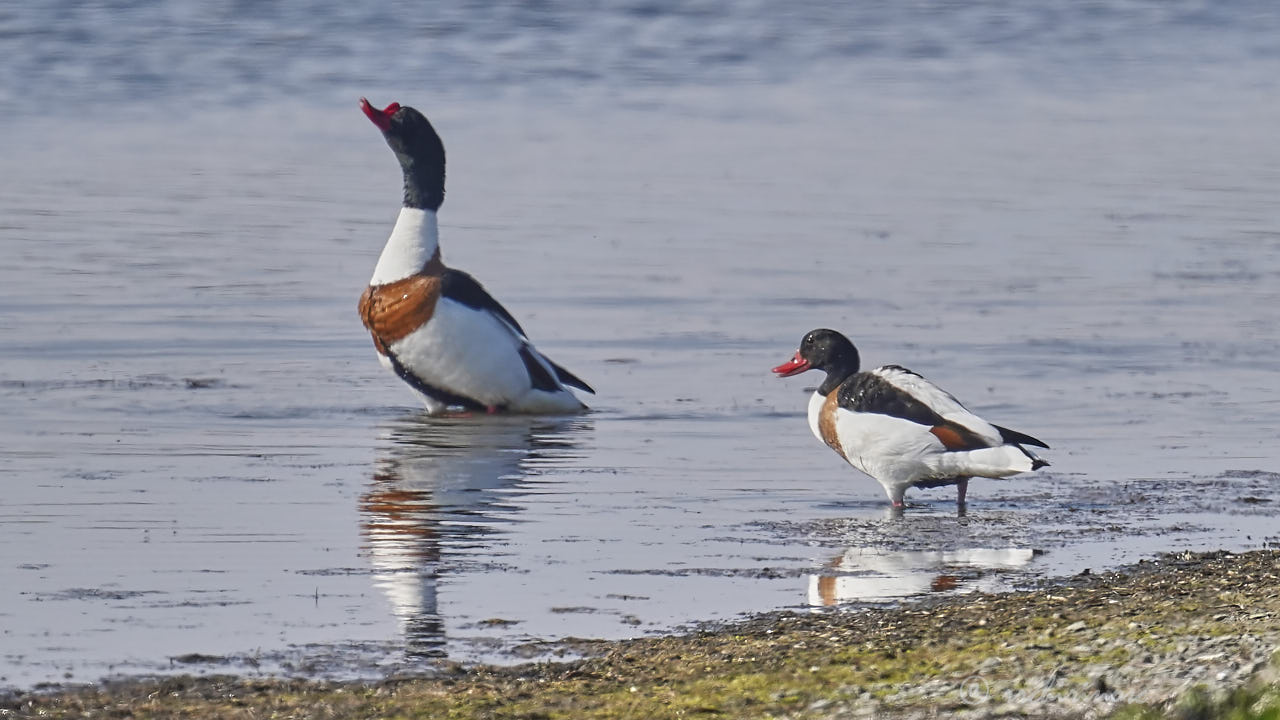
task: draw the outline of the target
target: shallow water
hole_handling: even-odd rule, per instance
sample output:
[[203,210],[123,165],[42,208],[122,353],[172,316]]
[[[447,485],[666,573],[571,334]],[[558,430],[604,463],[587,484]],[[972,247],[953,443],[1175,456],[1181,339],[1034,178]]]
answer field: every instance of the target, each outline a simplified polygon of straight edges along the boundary
[[[1184,25],[1140,19],[1144,5],[1117,4],[1117,24],[1065,68],[1018,41],[985,45],[957,29],[941,58],[909,58],[911,14],[880,17],[888,49],[861,64],[828,49],[811,57],[761,48],[721,82],[668,33],[664,67],[700,67],[707,74],[673,81],[620,60],[586,79],[530,70],[538,92],[477,66],[477,90],[379,82],[370,51],[354,39],[341,78],[284,80],[276,64],[252,81],[211,60],[213,80],[178,94],[185,65],[152,83],[101,69],[91,43],[63,51],[92,80],[67,86],[102,103],[89,118],[69,106],[7,116],[0,188],[0,401],[0,685],[92,680],[110,673],[227,670],[349,676],[427,667],[437,657],[505,662],[551,651],[562,637],[626,637],[750,612],[1012,587],[1044,577],[1129,563],[1165,550],[1259,547],[1277,542],[1279,392],[1274,381],[1280,293],[1280,152],[1275,145],[1274,57],[1249,41],[1271,18],[1240,4],[1195,72],[1175,73],[1188,59],[1119,63],[1115,79],[1100,73],[1127,23],[1153,22],[1152,45],[1173,53]],[[441,216],[445,261],[474,273],[513,311],[543,350],[599,389],[591,414],[565,419],[428,419],[377,361],[353,308],[399,205],[395,161],[354,104],[360,92],[427,110],[449,146],[449,194]],[[900,362],[944,385],[982,415],[1049,441],[1052,467],[1031,476],[973,483],[962,519],[947,489],[912,494],[904,517],[892,517],[880,489],[811,438],[802,415],[814,376],[777,381],[768,374],[817,325],[848,331],[869,365]],[[588,49],[603,14],[558,31]],[[703,22],[657,8],[655,18],[698,38]],[[878,68],[894,69],[870,87],[845,83]],[[31,79],[8,68],[7,89],[25,92]],[[147,109],[129,101],[130,88],[161,98]],[[398,54],[389,69],[417,77]],[[734,22],[764,24],[759,8]],[[283,100],[243,106],[278,89]]]

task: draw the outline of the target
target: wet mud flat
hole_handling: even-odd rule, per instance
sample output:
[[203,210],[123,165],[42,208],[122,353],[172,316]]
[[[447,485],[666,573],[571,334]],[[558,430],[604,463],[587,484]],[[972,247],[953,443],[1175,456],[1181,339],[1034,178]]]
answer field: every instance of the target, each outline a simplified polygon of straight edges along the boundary
[[541,662],[505,667],[444,664],[436,675],[351,683],[226,677],[138,679],[9,696],[0,703],[0,713],[13,717],[496,717],[500,718],[685,717],[1143,717],[1214,705],[1213,695],[1234,692],[1227,704],[1246,698],[1254,713],[1280,704],[1276,683],[1280,680],[1280,550],[1169,555],[1112,572],[1082,574],[1023,591],[930,599],[894,607],[804,613],[778,612],[667,637],[617,641],[565,641],[565,648],[590,655],[574,662]]

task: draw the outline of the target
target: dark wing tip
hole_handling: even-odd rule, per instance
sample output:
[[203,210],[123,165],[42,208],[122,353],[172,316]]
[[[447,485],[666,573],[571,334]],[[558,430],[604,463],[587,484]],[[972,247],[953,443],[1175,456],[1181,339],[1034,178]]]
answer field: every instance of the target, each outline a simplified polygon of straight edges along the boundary
[[535,356],[529,345],[525,344],[519,349],[519,355],[525,366],[533,389],[548,392],[555,392],[561,389],[559,384]]
[[1004,442],[1009,444],[1030,445],[1046,449],[1052,449],[1046,443],[1032,436],[997,425],[992,425],[999,431]]
[[551,364],[557,375],[561,383],[577,388],[594,395],[595,391],[592,387],[572,373],[559,365],[553,361],[548,360]]
[[1037,470],[1044,467],[1050,466],[1049,462],[1040,458],[1035,458],[1032,462],[1032,470]]
[[[595,394],[594,390],[586,383],[570,372],[544,356],[535,352],[530,345],[526,344],[521,347],[519,353],[528,371],[534,389],[550,392],[554,392],[561,389],[561,385],[568,385]],[[554,373],[554,379],[540,360],[546,362]]]

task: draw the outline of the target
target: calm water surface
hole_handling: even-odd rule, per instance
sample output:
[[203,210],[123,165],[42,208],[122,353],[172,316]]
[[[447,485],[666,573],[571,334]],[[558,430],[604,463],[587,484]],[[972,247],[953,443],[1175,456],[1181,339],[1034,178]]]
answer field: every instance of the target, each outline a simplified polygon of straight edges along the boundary
[[[1280,541],[1277,358],[1280,341],[1280,156],[1270,6],[1115,3],[1057,18],[1017,7],[869,4],[855,16],[794,13],[777,27],[766,8],[745,5],[726,18],[654,4],[607,11],[550,4],[530,17],[481,18],[473,8],[422,21],[440,38],[418,53],[385,52],[404,31],[391,16],[245,8],[225,17],[172,1],[130,10],[115,24],[78,8],[53,32],[54,7],[5,11],[3,43],[24,51],[1,71],[0,249],[0,661],[0,687],[183,670],[349,676],[428,668],[437,657],[505,662],[555,652],[559,638],[633,636],[756,611],[890,601],[922,594],[995,590],[1174,550],[1260,547]],[[449,194],[441,216],[445,260],[478,275],[546,352],[597,387],[592,413],[576,418],[429,419],[379,363],[353,309],[399,206],[399,173],[381,138],[356,109],[357,97],[413,104],[429,114],[449,146]],[[968,514],[958,519],[949,490],[916,493],[904,518],[889,517],[882,491],[812,439],[802,415],[815,377],[778,381],[768,374],[816,326],[846,330],[870,365],[898,362],[929,376],[991,419],[1048,440],[1053,467],[1031,476],[973,483]]]

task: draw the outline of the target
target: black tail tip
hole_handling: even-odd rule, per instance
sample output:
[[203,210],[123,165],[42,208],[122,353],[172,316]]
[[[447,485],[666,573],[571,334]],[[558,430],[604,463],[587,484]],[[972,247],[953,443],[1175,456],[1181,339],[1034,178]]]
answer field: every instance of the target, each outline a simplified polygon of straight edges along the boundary
[[1039,458],[1034,458],[1032,465],[1032,470],[1037,470],[1041,468],[1049,466],[1051,464],[1047,461]]

